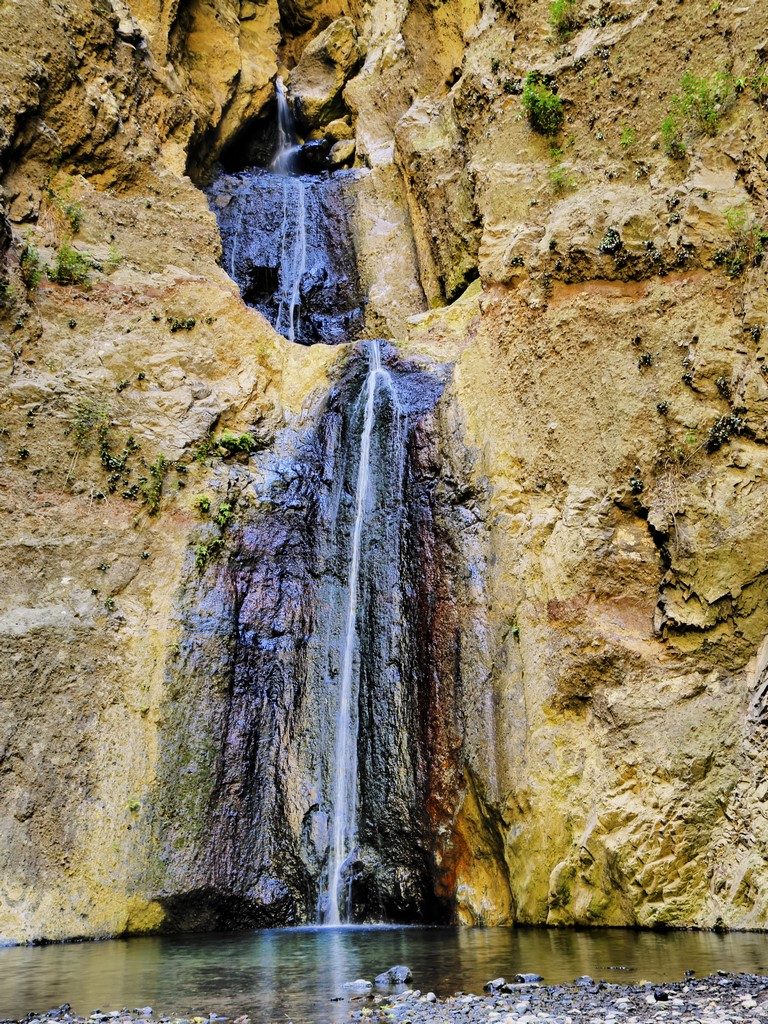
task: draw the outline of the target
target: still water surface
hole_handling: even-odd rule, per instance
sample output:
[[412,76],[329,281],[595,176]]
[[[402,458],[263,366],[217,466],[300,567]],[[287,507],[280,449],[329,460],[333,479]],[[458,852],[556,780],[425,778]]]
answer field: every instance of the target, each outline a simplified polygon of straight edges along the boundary
[[585,974],[617,982],[678,980],[688,968],[702,975],[720,969],[768,974],[768,934],[654,933],[615,929],[580,931],[543,929],[343,928],[274,930],[222,935],[138,938],[90,943],[0,949],[0,1017],[18,1017],[31,1010],[42,1011],[68,1001],[77,1013],[150,1005],[158,1013],[250,1015],[256,1024],[340,1022],[346,1020],[351,1004],[331,1001],[343,993],[343,983],[358,978],[370,979],[395,963],[409,964],[414,972],[414,986],[444,996],[459,990],[478,993],[488,979],[535,970],[550,983],[568,981]]

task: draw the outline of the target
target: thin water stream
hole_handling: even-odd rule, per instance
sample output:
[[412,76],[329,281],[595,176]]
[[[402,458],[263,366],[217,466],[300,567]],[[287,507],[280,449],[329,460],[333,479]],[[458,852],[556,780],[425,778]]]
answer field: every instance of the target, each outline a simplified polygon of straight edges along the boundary
[[0,1017],[19,1017],[31,1009],[42,1011],[68,1000],[78,1013],[150,1005],[158,1013],[206,1014],[212,1011],[232,1017],[246,1012],[259,1024],[321,1024],[346,1021],[351,1007],[342,990],[344,982],[362,977],[369,979],[396,962],[412,967],[415,987],[444,996],[460,991],[479,993],[487,979],[529,971],[540,972],[548,983],[566,982],[585,974],[615,982],[680,980],[688,968],[700,976],[720,970],[768,973],[768,935],[752,933],[640,932],[626,929],[556,930],[551,929],[357,928],[348,927],[261,931],[249,934],[143,938],[92,943],[0,949]]

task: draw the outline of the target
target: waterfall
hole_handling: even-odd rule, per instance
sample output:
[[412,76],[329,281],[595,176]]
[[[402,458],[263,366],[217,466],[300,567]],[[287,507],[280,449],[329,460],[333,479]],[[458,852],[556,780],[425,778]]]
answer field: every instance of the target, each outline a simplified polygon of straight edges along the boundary
[[283,80],[279,75],[275,81],[277,114],[277,141],[276,150],[270,168],[277,173],[290,173],[292,169],[293,159],[298,149],[296,142],[296,136],[292,114]]
[[291,341],[300,340],[297,314],[301,300],[301,283],[306,269],[307,247],[306,220],[306,198],[305,185],[301,179],[286,177],[283,186],[283,212],[279,269],[279,304],[275,328]]
[[369,369],[366,381],[364,418],[360,444],[355,499],[355,514],[352,534],[347,593],[347,606],[343,636],[342,658],[333,770],[333,820],[329,853],[326,924],[339,924],[342,919],[339,903],[340,886],[347,858],[353,850],[356,826],[357,752],[357,717],[354,711],[353,675],[358,632],[357,628],[358,594],[361,563],[363,526],[368,509],[371,471],[371,441],[374,427],[377,388],[380,378],[386,379],[394,396],[391,377],[382,367],[378,342],[374,341],[368,344]]
[[[329,926],[352,920],[434,920],[443,910],[433,889],[432,830],[447,817],[440,800],[428,802],[434,751],[444,772],[452,757],[450,742],[433,724],[428,711],[437,692],[448,709],[455,666],[452,590],[437,586],[448,550],[436,518],[434,454],[428,425],[445,383],[442,369],[398,356],[385,342],[366,340],[344,361],[313,426],[293,424],[262,454],[254,488],[261,496],[243,524],[236,557],[224,568],[219,594],[236,597],[233,681],[207,853],[199,862],[202,887],[213,895],[238,893],[231,913],[265,924],[298,923],[312,916]],[[297,173],[297,139],[283,82],[276,80],[277,149],[269,165],[220,173],[208,193],[222,233],[224,262],[246,302],[260,311],[286,338],[303,344],[353,342],[364,325],[364,307],[349,220],[357,172]]]
[[247,167],[232,173],[220,172],[207,192],[222,234],[224,265],[247,303],[260,311],[286,339],[304,344],[319,342],[334,344],[355,340],[363,323],[363,303],[348,218],[351,202],[348,193],[356,178],[353,171],[311,174],[299,173],[297,155],[301,149],[283,81],[276,79],[276,147],[267,167]]

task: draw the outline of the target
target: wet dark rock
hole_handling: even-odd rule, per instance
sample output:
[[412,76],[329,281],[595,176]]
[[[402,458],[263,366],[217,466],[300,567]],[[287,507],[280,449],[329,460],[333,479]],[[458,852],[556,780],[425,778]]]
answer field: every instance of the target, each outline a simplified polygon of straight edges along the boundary
[[[369,368],[365,351],[357,351],[311,427],[284,431],[271,449],[255,454],[249,465],[229,468],[248,493],[247,514],[228,527],[228,551],[198,572],[192,551],[178,606],[179,653],[169,664],[158,784],[153,816],[160,865],[148,888],[167,911],[170,928],[198,929],[283,925],[316,920],[327,864],[335,708],[362,414],[361,395]],[[378,399],[370,456],[377,464],[371,513],[364,526],[357,622],[361,661],[355,704],[358,720],[357,848],[344,873],[353,920],[446,921],[450,911],[438,885],[437,858],[450,865],[442,844],[461,784],[456,747],[460,595],[463,524],[459,481],[441,477],[440,432],[434,428],[445,371],[406,363],[387,348],[383,357],[397,388],[397,405],[383,392]]]
[[331,166],[330,155],[332,145],[330,140],[326,138],[309,141],[300,146],[296,155],[296,170],[300,173],[317,173],[328,170]]
[[[294,177],[253,169],[239,173],[219,175],[208,190],[208,197],[219,224],[223,248],[222,266],[237,283],[246,302],[260,311],[280,332],[289,335],[289,302],[294,276],[298,277],[294,340],[303,344],[348,342],[356,338],[363,325],[363,297],[349,223],[354,175],[350,172]],[[327,139],[302,145],[296,160],[305,168],[317,169],[327,157],[330,145]]]
[[515,976],[515,981],[520,984],[534,984],[543,981],[543,977],[536,973],[522,973]]

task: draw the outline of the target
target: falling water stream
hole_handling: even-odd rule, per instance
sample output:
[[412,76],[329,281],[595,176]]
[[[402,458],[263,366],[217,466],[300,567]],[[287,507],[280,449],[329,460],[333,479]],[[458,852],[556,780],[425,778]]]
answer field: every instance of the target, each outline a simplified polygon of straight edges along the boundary
[[399,402],[391,375],[382,367],[379,343],[371,340],[367,345],[369,368],[361,398],[365,398],[364,418],[360,442],[355,498],[355,513],[352,534],[347,587],[347,606],[343,634],[342,659],[333,771],[333,818],[329,856],[328,881],[325,921],[332,926],[348,919],[348,898],[340,908],[340,891],[346,862],[353,851],[356,831],[357,747],[357,715],[353,712],[358,700],[354,679],[356,660],[359,674],[358,637],[358,604],[364,522],[369,511],[371,468],[371,443],[375,422],[377,391],[380,384],[386,387],[392,400],[396,419],[400,418]]

